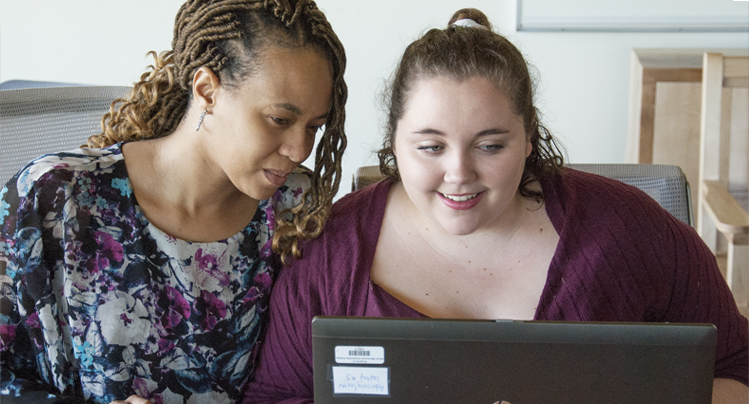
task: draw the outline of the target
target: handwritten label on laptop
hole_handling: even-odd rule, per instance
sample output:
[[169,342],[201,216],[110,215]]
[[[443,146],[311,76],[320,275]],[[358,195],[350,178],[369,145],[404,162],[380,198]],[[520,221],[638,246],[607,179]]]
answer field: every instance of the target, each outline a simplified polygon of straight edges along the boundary
[[333,390],[334,394],[382,395],[389,395],[389,368],[385,367],[360,367],[332,366],[333,378]]
[[335,362],[341,364],[384,364],[384,348],[375,346],[335,346]]

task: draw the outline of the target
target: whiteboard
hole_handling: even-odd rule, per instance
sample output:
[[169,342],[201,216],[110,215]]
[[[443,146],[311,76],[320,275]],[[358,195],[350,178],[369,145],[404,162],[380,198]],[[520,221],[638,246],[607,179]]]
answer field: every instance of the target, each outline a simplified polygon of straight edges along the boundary
[[590,31],[611,32],[622,31],[645,32],[682,32],[745,32],[749,35],[749,1],[724,0],[517,0],[517,31]]

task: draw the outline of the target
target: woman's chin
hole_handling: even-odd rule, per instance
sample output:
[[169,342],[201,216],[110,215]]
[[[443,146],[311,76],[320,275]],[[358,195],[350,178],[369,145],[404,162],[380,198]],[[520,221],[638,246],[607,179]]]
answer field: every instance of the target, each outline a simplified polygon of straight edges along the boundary
[[472,234],[482,227],[477,223],[472,223],[464,221],[455,221],[442,221],[438,222],[439,225],[445,232],[455,236],[463,236]]

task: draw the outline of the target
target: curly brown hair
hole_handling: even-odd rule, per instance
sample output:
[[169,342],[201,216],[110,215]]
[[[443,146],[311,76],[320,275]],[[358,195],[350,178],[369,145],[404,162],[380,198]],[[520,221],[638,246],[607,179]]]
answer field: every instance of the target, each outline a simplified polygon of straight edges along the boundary
[[395,71],[385,98],[389,110],[386,123],[386,131],[382,149],[378,151],[380,170],[390,181],[398,181],[400,177],[393,148],[398,122],[404,113],[410,90],[418,80],[433,77],[446,77],[456,81],[463,81],[476,76],[485,78],[508,97],[515,113],[522,118],[528,141],[532,144],[533,150],[527,159],[519,187],[521,196],[542,200],[542,194],[529,188],[530,184],[538,179],[559,173],[564,162],[561,151],[550,133],[539,121],[539,113],[533,104],[534,84],[527,64],[521,52],[506,38],[492,31],[486,15],[476,9],[461,9],[454,14],[450,23],[467,16],[480,24],[484,28],[473,28],[451,25],[444,29],[431,29],[407,47]]
[[290,254],[300,258],[299,241],[316,237],[321,231],[340,183],[342,154],[346,146],[344,127],[347,87],[343,79],[346,62],[344,48],[326,18],[313,1],[307,0],[188,0],[179,10],[175,20],[172,49],[161,53],[149,52],[155,61],[140,78],[126,97],[114,101],[102,119],[103,132],[88,139],[88,147],[103,147],[117,143],[164,137],[175,131],[183,119],[190,105],[192,79],[195,71],[202,67],[210,68],[227,88],[237,88],[256,72],[264,50],[271,45],[291,49],[309,46],[330,61],[333,69],[333,88],[332,101],[324,132],[316,150],[314,173],[311,186],[303,196],[303,203],[292,209],[277,215],[277,228],[273,241],[273,249],[285,261]]

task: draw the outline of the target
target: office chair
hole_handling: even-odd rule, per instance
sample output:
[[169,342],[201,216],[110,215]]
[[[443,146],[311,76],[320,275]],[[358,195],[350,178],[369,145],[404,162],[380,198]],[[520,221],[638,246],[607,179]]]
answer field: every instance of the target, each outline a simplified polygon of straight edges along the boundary
[[0,91],[0,186],[4,184],[31,160],[43,154],[73,149],[85,144],[88,137],[101,132],[100,124],[102,116],[107,112],[112,101],[124,95],[131,88],[118,86],[76,86],[66,87],[31,88]]

